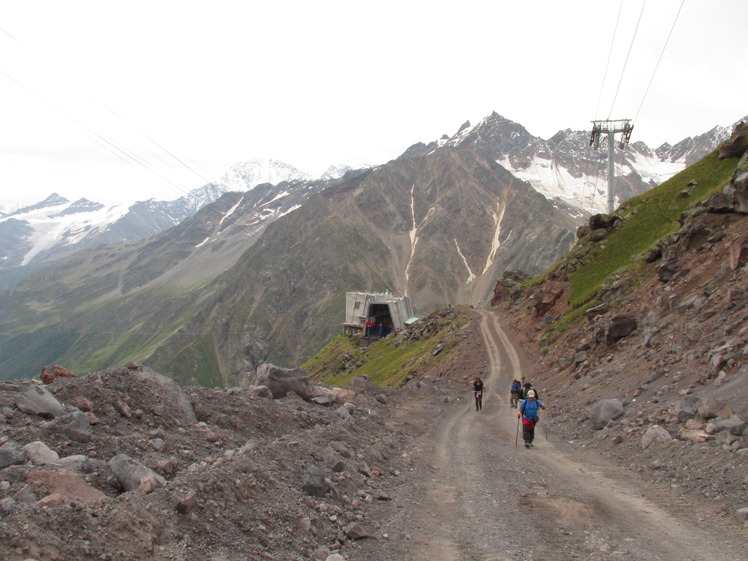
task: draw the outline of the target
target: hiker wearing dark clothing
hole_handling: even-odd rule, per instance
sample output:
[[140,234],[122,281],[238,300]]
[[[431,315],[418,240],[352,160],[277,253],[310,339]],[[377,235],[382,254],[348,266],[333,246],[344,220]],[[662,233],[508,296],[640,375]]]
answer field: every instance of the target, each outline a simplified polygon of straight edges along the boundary
[[538,392],[530,382],[525,382],[522,388],[522,393],[521,398],[523,399],[527,399],[529,391],[534,391],[536,400],[537,399],[539,399],[539,394]]
[[514,379],[511,385],[510,394],[510,404],[511,408],[516,408],[518,405],[521,399],[522,388],[521,384],[518,380]]
[[534,390],[529,390],[526,398],[519,404],[518,419],[521,415],[523,428],[523,439],[525,443],[525,447],[529,448],[533,446],[534,434],[535,427],[539,419],[538,413],[540,409],[545,409],[544,405],[537,399]]
[[476,377],[473,383],[473,388],[475,399],[476,407],[476,411],[482,410],[482,400],[484,389],[484,385],[480,377]]

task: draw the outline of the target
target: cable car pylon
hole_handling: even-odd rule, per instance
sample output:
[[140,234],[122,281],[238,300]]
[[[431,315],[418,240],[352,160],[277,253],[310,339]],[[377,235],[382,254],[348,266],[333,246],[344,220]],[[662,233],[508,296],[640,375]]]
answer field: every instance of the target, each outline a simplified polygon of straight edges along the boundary
[[629,119],[620,119],[618,120],[598,120],[592,121],[593,125],[592,131],[590,139],[590,143],[595,149],[599,149],[600,138],[603,133],[607,134],[608,146],[608,191],[607,195],[608,209],[608,213],[613,213],[615,206],[614,179],[615,175],[614,162],[614,142],[616,133],[623,133],[619,142],[620,149],[623,150],[629,142],[633,127]]

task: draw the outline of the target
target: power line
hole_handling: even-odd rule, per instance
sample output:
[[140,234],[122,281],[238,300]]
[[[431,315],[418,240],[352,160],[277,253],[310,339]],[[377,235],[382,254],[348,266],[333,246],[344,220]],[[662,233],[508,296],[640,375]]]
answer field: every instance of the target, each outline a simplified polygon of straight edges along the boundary
[[686,0],[682,0],[680,6],[673,22],[671,28],[659,57],[640,104],[633,120],[636,121],[646,98],[657,71],[675,27],[677,21]]
[[636,37],[646,5],[646,0],[644,0],[640,14],[637,23],[627,54],[616,91],[611,105],[610,111],[608,115],[608,120],[610,120],[618,93],[619,93],[621,84],[625,73],[626,68]]
[[599,97],[596,109],[594,114],[596,119],[597,118],[601,102],[609,68],[616,37],[621,14],[623,5],[623,0],[621,0],[615,26],[607,61],[605,70],[603,78]]
[[97,143],[115,155],[120,157],[124,156],[125,161],[130,160],[146,169],[184,194],[188,194],[178,185],[162,175],[151,166],[134,153],[116,141],[94,130],[90,127],[21,82],[0,69],[0,73],[26,91],[39,99],[63,115],[95,137],[102,141],[104,144]]
[[[5,72],[0,70],[3,75],[87,131],[93,136],[92,140],[101,147],[111,152],[127,163],[131,164],[135,163],[143,167],[174,188],[182,195],[189,195],[189,192],[160,173],[156,169],[123,145],[107,135],[101,134],[74,117],[64,110],[48,100]],[[212,182],[172,152],[137,128],[121,115],[95,97],[89,92],[82,90],[83,94],[90,98],[149,141],[153,145],[165,153],[176,162],[207,184]],[[1,31],[24,49],[32,53],[38,60],[42,58],[6,30],[0,27]],[[138,143],[140,147],[165,164],[169,165],[167,161],[142,144]],[[201,167],[192,161],[194,167]],[[94,139],[99,138],[104,144]],[[110,147],[115,148],[114,152]]]
[[[117,141],[99,133],[27,86],[0,69],[1,74],[66,117],[89,133],[95,143],[127,163],[140,165],[185,195],[190,195],[185,191],[178,185],[158,172],[152,166],[126,147],[117,142]],[[249,225],[236,222],[232,224],[240,230],[244,230],[252,237],[259,237],[258,231],[251,232]],[[225,215],[212,207],[206,208],[219,219],[225,218]]]

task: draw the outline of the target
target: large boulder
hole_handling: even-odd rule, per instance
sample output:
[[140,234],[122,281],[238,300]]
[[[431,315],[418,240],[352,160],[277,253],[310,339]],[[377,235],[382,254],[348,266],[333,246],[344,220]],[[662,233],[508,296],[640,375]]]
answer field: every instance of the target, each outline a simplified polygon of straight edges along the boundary
[[8,441],[0,446],[0,469],[13,465],[25,463],[27,454],[25,449],[19,444],[13,441]]
[[327,493],[329,486],[324,475],[319,467],[312,465],[303,476],[302,483],[302,489],[308,494],[312,496],[322,497]]
[[184,391],[174,380],[156,372],[146,367],[142,367],[142,369],[128,368],[128,370],[140,384],[148,388],[155,395],[157,395],[162,403],[168,403],[170,408],[176,408],[177,419],[184,424],[192,424],[197,422],[197,420],[189,399]]
[[602,303],[588,309],[585,313],[587,320],[590,321],[596,317],[604,314],[610,311],[610,305],[607,301]]
[[165,479],[141,463],[125,454],[119,454],[110,459],[109,464],[110,468],[122,487],[124,491],[140,490],[146,492],[150,492],[159,487],[165,485]]
[[724,408],[724,404],[714,398],[708,397],[700,400],[699,401],[696,406],[698,415],[703,419],[711,419],[720,416],[720,411]]
[[619,399],[603,399],[594,404],[589,410],[588,415],[592,428],[596,430],[600,430],[606,427],[610,422],[623,416],[625,411],[623,404]]
[[256,384],[267,386],[276,400],[285,397],[288,393],[293,392],[308,402],[313,397],[308,376],[302,369],[291,369],[279,367],[268,363],[259,366],[256,373]]
[[43,465],[58,464],[60,459],[58,454],[47,446],[44,442],[39,441],[35,441],[25,445],[23,447],[29,460],[38,466]]
[[93,438],[91,425],[89,416],[80,410],[76,410],[57,420],[61,431],[70,439],[79,442],[90,442]]
[[655,442],[657,441],[665,443],[672,441],[672,437],[667,430],[656,424],[649,427],[643,436],[641,442],[642,448],[646,449]]
[[743,420],[738,415],[734,415],[726,419],[718,418],[714,421],[714,425],[720,430],[725,430],[736,436],[741,436],[748,426],[748,421]]
[[51,392],[46,387],[39,385],[30,385],[18,393],[15,402],[17,408],[24,413],[46,417],[54,417],[62,415],[65,411],[63,406]]
[[605,327],[605,340],[609,345],[631,334],[637,328],[637,320],[634,316],[628,315],[621,315],[612,319]]

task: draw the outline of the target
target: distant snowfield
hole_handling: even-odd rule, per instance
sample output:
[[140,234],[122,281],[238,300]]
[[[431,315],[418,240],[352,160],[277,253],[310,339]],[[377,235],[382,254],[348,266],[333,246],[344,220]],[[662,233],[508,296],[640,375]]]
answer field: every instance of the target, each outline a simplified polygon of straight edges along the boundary
[[24,257],[22,266],[28,265],[38,254],[59,244],[64,241],[65,246],[79,242],[85,236],[98,229],[104,229],[127,213],[129,208],[125,205],[117,205],[111,207],[65,215],[61,213],[69,207],[71,203],[66,203],[55,206],[42,208],[0,219],[0,222],[11,219],[26,221],[33,228],[33,232],[27,239],[31,247]]
[[[549,200],[558,200],[591,213],[607,213],[607,180],[601,175],[594,176],[584,174],[580,177],[575,177],[569,173],[567,169],[556,164],[551,160],[535,156],[527,167],[520,169],[513,167],[508,157],[496,161],[517,177],[530,183],[533,188]],[[637,153],[627,153],[626,161],[629,167],[616,164],[615,175],[620,176],[630,173],[632,168],[646,181],[658,185],[686,168],[685,161],[673,162],[663,162],[656,158],[649,158]]]
[[661,161],[656,158],[650,158],[638,153],[634,153],[633,156],[629,154],[627,159],[631,165],[643,179],[653,181],[657,186],[685,169],[686,165],[685,161],[681,160],[674,162]]

